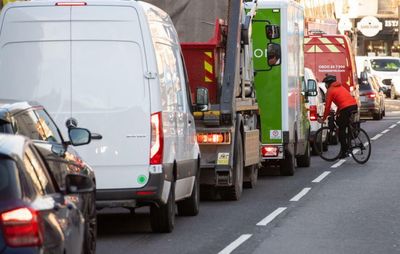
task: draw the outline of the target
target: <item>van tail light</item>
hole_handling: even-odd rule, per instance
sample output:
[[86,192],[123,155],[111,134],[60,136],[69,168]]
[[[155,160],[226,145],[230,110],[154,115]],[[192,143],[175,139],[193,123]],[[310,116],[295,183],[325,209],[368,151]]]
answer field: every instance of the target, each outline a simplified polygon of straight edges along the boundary
[[150,160],[150,164],[153,165],[158,164],[162,164],[163,157],[164,139],[162,124],[162,115],[161,111],[156,113],[151,114],[151,143]]
[[59,6],[85,6],[88,4],[85,2],[58,2],[54,5]]
[[43,238],[43,236],[38,222],[39,218],[38,214],[36,211],[26,208],[20,208],[5,212],[0,215],[0,223],[2,226],[3,236],[8,246],[13,247],[41,246]]
[[279,148],[278,146],[266,145],[267,146],[262,146],[261,151],[262,156],[265,157],[278,157],[279,153]]
[[309,108],[310,116],[310,120],[312,121],[316,121],[318,119],[317,110],[317,106],[315,105],[311,105]]

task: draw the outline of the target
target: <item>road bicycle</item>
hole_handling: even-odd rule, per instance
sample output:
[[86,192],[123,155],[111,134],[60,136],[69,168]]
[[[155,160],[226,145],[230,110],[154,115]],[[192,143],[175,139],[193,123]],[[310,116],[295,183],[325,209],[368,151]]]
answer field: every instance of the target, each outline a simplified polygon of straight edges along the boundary
[[[338,139],[338,128],[335,117],[335,113],[331,112],[328,118],[328,123],[326,127],[322,122],[320,130],[318,129],[314,137],[314,148],[317,154],[323,159],[327,161],[334,161],[338,159],[342,153],[340,143]],[[371,153],[371,144],[370,139],[366,131],[360,127],[361,121],[356,121],[356,112],[352,112],[349,123],[346,129],[346,136],[349,147],[345,154],[351,155],[356,162],[360,164],[364,164],[369,160]]]

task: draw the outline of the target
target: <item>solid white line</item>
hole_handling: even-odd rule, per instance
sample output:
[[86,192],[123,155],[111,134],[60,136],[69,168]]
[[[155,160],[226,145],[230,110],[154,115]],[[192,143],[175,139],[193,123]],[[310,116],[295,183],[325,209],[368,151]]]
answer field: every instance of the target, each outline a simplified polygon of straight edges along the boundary
[[387,129],[383,131],[380,133],[384,134],[390,131],[390,129]]
[[391,129],[397,126],[398,125],[394,124],[389,127]]
[[277,216],[287,209],[287,207],[281,207],[277,209],[262,220],[255,225],[259,226],[265,226],[275,219]]
[[238,247],[252,236],[252,234],[243,234],[233,242],[226,247],[217,254],[228,254],[230,253]]
[[382,136],[382,134],[378,134],[372,138],[370,139],[372,140],[376,140]]
[[315,183],[319,183],[320,182],[331,173],[330,171],[326,171],[324,172],[318,177],[311,182]]
[[339,160],[336,164],[335,164],[330,167],[332,168],[336,168],[342,165],[346,160],[344,159]]
[[307,194],[307,193],[312,189],[308,187],[306,188],[305,188],[301,191],[295,196],[289,201],[295,202],[299,201],[299,200]]

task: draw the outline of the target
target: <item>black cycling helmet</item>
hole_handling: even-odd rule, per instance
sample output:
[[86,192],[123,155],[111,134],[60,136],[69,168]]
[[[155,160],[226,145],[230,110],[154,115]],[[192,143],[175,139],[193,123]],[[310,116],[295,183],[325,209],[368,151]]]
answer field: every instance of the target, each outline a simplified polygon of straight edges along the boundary
[[336,81],[336,77],[337,76],[333,75],[326,74],[325,78],[323,80],[324,83],[328,86],[332,83]]

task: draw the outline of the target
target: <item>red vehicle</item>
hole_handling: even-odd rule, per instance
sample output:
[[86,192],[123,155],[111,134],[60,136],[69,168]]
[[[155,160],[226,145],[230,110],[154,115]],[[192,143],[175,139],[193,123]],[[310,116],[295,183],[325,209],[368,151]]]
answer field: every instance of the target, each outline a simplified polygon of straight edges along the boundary
[[336,75],[337,79],[343,86],[349,90],[356,99],[359,105],[359,95],[357,73],[355,61],[355,57],[352,51],[351,44],[347,36],[338,34],[329,35],[325,34],[314,34],[312,35],[305,36],[304,43],[304,49],[305,67],[310,68],[316,76],[318,82],[322,82],[326,74],[332,74]]

